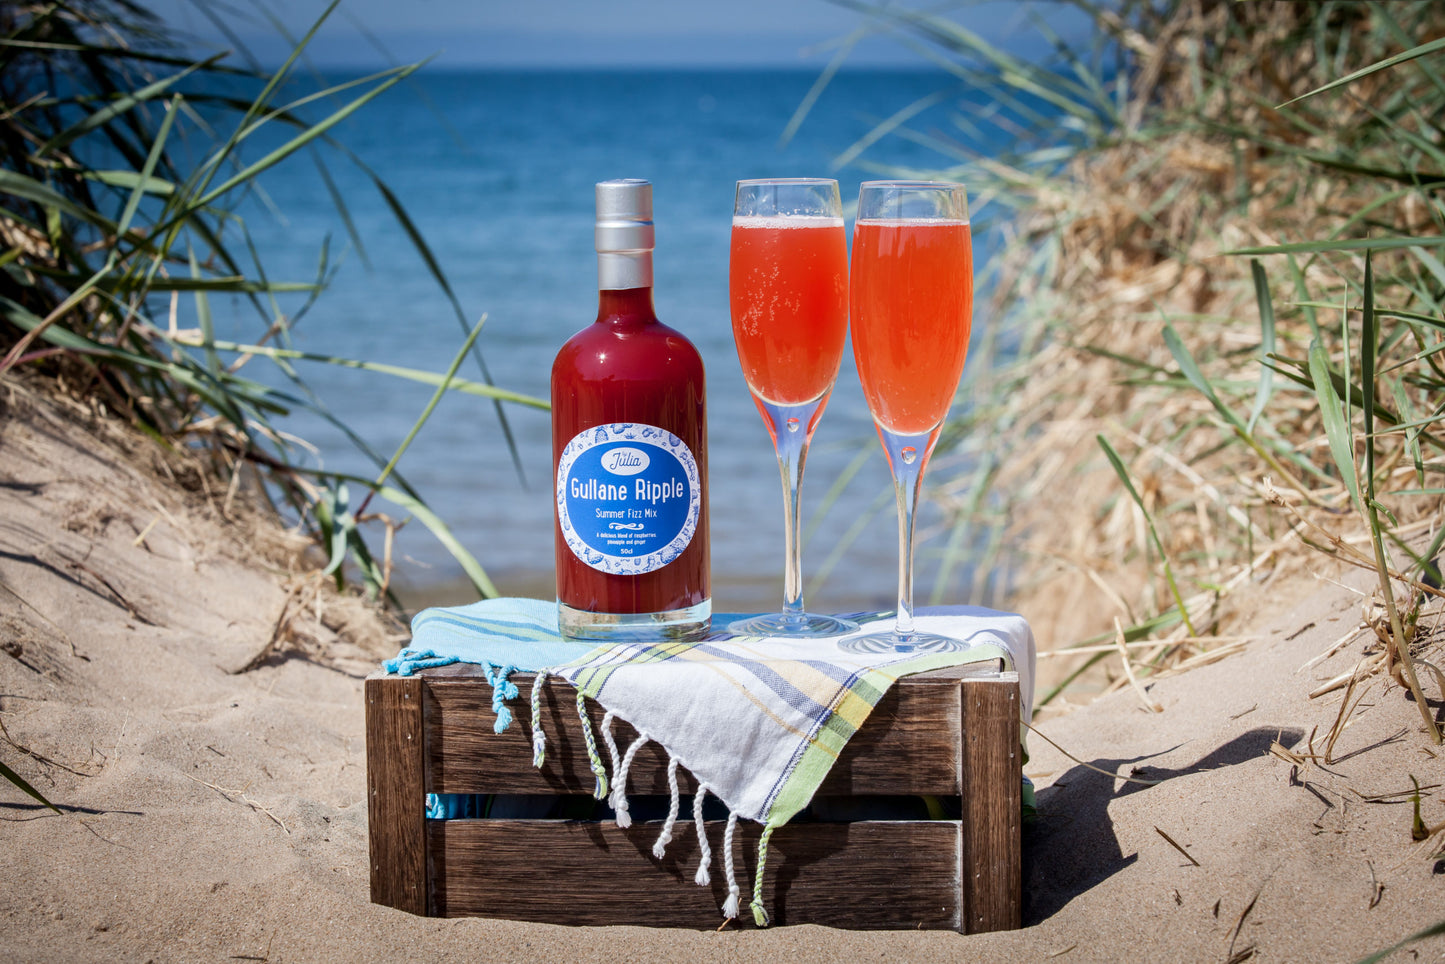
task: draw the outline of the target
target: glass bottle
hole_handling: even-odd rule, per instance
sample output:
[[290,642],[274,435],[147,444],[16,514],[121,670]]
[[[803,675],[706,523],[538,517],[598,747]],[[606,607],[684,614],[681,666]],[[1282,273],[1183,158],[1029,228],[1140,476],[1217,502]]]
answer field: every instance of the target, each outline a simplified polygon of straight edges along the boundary
[[652,193],[649,181],[625,178],[596,184],[599,305],[597,320],[565,342],[554,361],[551,384],[557,589],[560,631],[569,638],[616,640],[697,639],[707,632],[711,618],[704,371],[701,357],[686,337],[656,320],[652,297]]

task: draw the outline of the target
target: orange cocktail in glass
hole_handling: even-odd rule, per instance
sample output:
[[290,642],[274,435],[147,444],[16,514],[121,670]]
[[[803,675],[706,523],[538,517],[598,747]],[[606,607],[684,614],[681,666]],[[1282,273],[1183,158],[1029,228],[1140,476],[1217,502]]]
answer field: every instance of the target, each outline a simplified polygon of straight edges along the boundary
[[856,222],[854,244],[853,340],[858,373],[871,411],[880,426],[901,434],[928,433],[943,422],[964,367],[970,337],[973,287],[970,225],[965,221],[915,221],[882,219]]
[[846,241],[843,218],[797,216],[735,217],[732,229],[730,267],[730,295],[735,341],[744,377],[752,393],[770,402],[792,405],[807,403],[829,394],[839,369],[847,331],[848,307],[848,273]]
[[785,522],[784,605],[782,611],[733,622],[729,630],[740,635],[814,637],[839,635],[858,628],[851,621],[805,612],[802,595],[799,492],[808,446],[836,379],[847,334],[848,290],[846,235],[836,180],[799,178],[739,181],[735,199],[730,260],[730,297],[734,335],[743,376],[773,441],[783,483]]
[[971,240],[966,193],[962,185],[949,182],[876,181],[861,185],[851,261],[851,325],[854,353],[863,390],[888,459],[898,507],[900,555],[897,617],[894,630],[851,637],[841,644],[844,649],[861,652],[943,652],[963,649],[962,642],[914,628],[912,595],[914,519],[924,471],[936,443],[963,370],[970,336],[973,286]]

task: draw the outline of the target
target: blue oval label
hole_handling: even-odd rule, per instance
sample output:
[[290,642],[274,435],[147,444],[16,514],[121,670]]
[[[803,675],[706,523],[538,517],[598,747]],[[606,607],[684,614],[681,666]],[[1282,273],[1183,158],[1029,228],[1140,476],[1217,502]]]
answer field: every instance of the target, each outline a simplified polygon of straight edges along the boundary
[[640,423],[614,423],[587,429],[571,439],[559,457],[556,479],[557,518],[565,541],[574,554],[590,567],[613,574],[639,574],[654,571],[670,563],[688,546],[696,530],[701,508],[701,487],[695,459],[684,441],[668,431]]

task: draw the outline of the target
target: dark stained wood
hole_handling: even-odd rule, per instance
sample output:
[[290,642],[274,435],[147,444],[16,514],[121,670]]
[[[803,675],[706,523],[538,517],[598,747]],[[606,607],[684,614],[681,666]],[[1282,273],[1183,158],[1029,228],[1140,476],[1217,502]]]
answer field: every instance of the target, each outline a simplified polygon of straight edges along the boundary
[[[482,681],[479,667],[457,664],[424,672],[427,731],[427,791],[455,793],[590,793],[594,786],[577,717],[574,688],[560,680],[547,680],[543,696],[543,731],[547,738],[546,761],[541,771],[531,767],[531,674],[513,674],[521,696],[509,702],[515,721],[503,734],[494,734],[490,687]],[[849,743],[818,792],[825,795],[904,794],[959,795],[958,752],[958,680],[992,677],[997,665],[978,666],[905,677],[882,698],[859,733]],[[629,772],[629,793],[666,794],[666,754],[655,741],[641,748]],[[635,739],[636,730],[619,720],[612,729],[621,752]],[[600,725],[602,709],[589,699],[588,707],[595,731]],[[693,793],[696,784],[685,771],[679,771],[684,793]]]
[[[713,856],[710,887],[694,884],[698,850],[694,825],[680,820],[663,861],[655,861],[650,851],[661,825],[654,821],[622,830],[611,823],[527,820],[428,821],[434,912],[440,916],[482,916],[583,925],[622,924],[717,928],[728,891],[720,855],[725,822],[706,823]],[[811,923],[853,929],[959,929],[958,866],[960,824],[956,821],[882,821],[874,822],[795,824],[778,829],[771,838],[763,891],[772,925]],[[740,820],[734,839],[734,861],[740,889],[740,924],[753,926],[750,904],[760,826]]]
[[959,795],[958,754],[957,679],[906,677],[890,688],[878,703],[861,729],[850,739],[817,792],[821,795],[903,794]]
[[427,914],[427,871],[423,777],[423,745],[422,682],[416,678],[389,677],[368,679],[365,684],[367,766],[371,901],[420,915]]
[[962,883],[965,933],[973,933],[1020,928],[1021,924],[1021,770],[1019,689],[1016,674],[1008,673],[994,680],[973,680],[961,686],[963,846]]
[[[576,924],[643,924],[716,928],[727,892],[720,853],[724,823],[707,824],[714,855],[710,887],[693,885],[698,850],[694,827],[684,813],[662,862],[650,855],[660,824],[652,821],[622,831],[610,822],[543,820],[424,821],[421,797],[425,792],[590,794],[593,784],[577,719],[575,691],[562,681],[548,682],[543,703],[548,762],[540,772],[531,766],[530,675],[515,675],[522,698],[508,702],[516,721],[503,735],[492,732],[491,690],[476,667],[457,665],[427,671],[419,678],[378,677],[366,681],[372,900],[419,914],[497,917]],[[931,794],[962,799],[962,821],[861,821],[850,823],[794,823],[773,834],[764,891],[773,924],[814,923],[847,928],[947,928],[976,932],[1020,927],[1019,698],[1016,677],[987,664],[907,677],[889,691],[835,766],[819,794],[834,797]],[[629,794],[665,794],[665,753],[654,743],[641,750],[630,771]],[[744,924],[752,926],[748,906],[760,826],[742,820],[734,847]],[[619,720],[613,732],[622,749],[636,734]],[[594,728],[600,723],[601,708],[587,701]],[[693,779],[680,770],[683,793],[693,793]]]

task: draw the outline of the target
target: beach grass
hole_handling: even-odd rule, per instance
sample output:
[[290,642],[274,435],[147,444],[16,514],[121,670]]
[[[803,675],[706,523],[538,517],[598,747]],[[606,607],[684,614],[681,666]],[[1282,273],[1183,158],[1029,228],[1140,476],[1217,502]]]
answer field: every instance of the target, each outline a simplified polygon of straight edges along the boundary
[[[994,48],[947,15],[868,5],[879,31],[893,32],[954,76],[957,108],[950,129],[910,129],[905,112],[880,122],[875,138],[905,137],[937,148],[939,167],[902,170],[860,159],[880,175],[958,179],[969,185],[976,231],[995,231],[999,252],[978,273],[992,300],[976,311],[977,336],[947,439],[955,448],[930,477],[931,494],[949,514],[944,570],[984,569],[982,579],[940,588],[937,596],[1006,605],[1028,614],[1047,649],[1083,651],[1063,660],[1037,705],[1111,691],[1162,672],[1214,658],[1215,639],[1243,633],[1232,599],[1244,589],[1266,593],[1312,565],[1317,551],[1376,573],[1382,666],[1413,695],[1427,736],[1440,740],[1428,697],[1417,674],[1439,608],[1445,420],[1445,207],[1445,150],[1440,145],[1445,69],[1445,12],[1431,4],[1201,4],[1182,2],[1078,5],[1093,17],[1094,32],[1079,44],[1049,34],[1044,13],[1035,24],[1056,47],[1053,59],[1027,63]],[[986,158],[969,146],[1002,139],[1014,147]]]
[[[404,477],[402,457],[446,390],[491,398],[514,463],[518,458],[503,406],[547,407],[547,402],[496,387],[481,352],[482,320],[472,322],[399,195],[338,140],[342,125],[423,66],[413,63],[330,85],[297,83],[293,75],[309,43],[337,6],[331,3],[277,71],[235,66],[226,54],[194,60],[177,52],[167,26],[140,7],[116,0],[6,4],[0,11],[0,135],[6,161],[0,172],[0,378],[38,381],[120,416],[227,491],[226,505],[242,489],[324,549],[321,574],[358,579],[372,598],[389,595],[391,534],[411,518],[428,528],[460,565],[478,595],[497,594],[487,572]],[[439,374],[293,349],[291,336],[335,273],[330,245],[321,246],[313,278],[284,280],[270,275],[246,225],[247,202],[266,198],[259,177],[277,165],[299,161],[316,164],[358,254],[367,251],[327,165],[355,164],[373,184],[452,309],[463,335],[449,370]],[[435,393],[394,453],[375,452],[361,431],[339,419],[306,383],[295,361],[350,367],[373,379],[402,378],[434,385]],[[279,419],[306,408],[338,428],[377,469],[373,476],[330,472],[307,461],[307,446],[283,432]],[[237,296],[251,309],[256,334],[245,344],[216,339],[210,300]],[[242,368],[258,358],[277,366],[284,379],[249,379]],[[375,496],[388,501],[407,516],[400,522],[369,508]],[[43,803],[45,798],[1,764],[0,775]],[[362,534],[367,527],[384,529],[379,558]],[[475,365],[481,380],[459,377],[465,363]]]
[[[0,33],[6,64],[0,84],[0,130],[8,161],[0,176],[0,269],[0,372],[23,371],[66,383],[129,420],[165,446],[198,454],[225,486],[240,479],[328,549],[327,574],[350,566],[373,596],[388,592],[390,561],[374,557],[361,533],[362,519],[391,520],[366,510],[379,495],[431,530],[483,596],[497,592],[486,572],[406,479],[399,461],[447,389],[492,399],[514,462],[518,457],[503,406],[547,407],[546,401],[496,387],[479,348],[482,324],[469,316],[399,195],[337,139],[340,126],[421,67],[412,63],[336,84],[299,85],[293,75],[311,40],[337,6],[331,3],[277,71],[233,66],[224,54],[194,61],[175,54],[167,27],[139,7],[102,0],[7,5]],[[367,251],[327,165],[355,164],[375,187],[458,319],[463,342],[449,371],[441,374],[293,349],[291,336],[335,272],[329,245],[318,251],[315,277],[300,280],[271,277],[246,225],[247,200],[265,195],[258,178],[275,165],[297,161],[316,163],[357,252]],[[379,453],[310,389],[294,363],[300,361],[353,368],[375,378],[395,377],[432,384],[437,392],[394,453]],[[307,408],[334,425],[378,468],[374,477],[348,476],[316,468],[279,427],[280,417]],[[247,344],[217,340],[211,318],[211,298],[240,296],[253,312],[256,334]],[[242,367],[258,358],[277,366],[289,388],[243,376]],[[458,372],[469,361],[481,380],[462,378]]]

